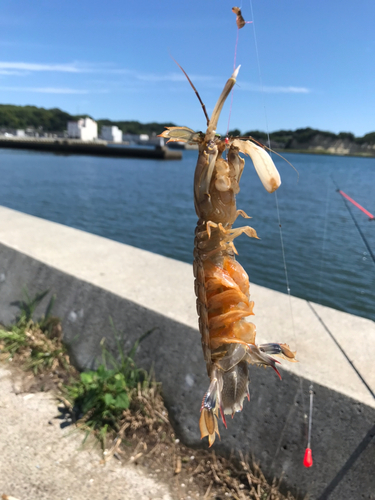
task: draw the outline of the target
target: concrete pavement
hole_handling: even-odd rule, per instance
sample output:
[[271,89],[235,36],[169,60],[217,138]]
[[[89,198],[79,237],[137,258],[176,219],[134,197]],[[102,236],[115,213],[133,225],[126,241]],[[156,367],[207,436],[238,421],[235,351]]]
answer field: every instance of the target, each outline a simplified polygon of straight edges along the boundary
[[0,366],[0,495],[6,495],[22,500],[132,500],[136,498],[142,500],[172,500],[168,487],[134,466],[130,465],[122,466],[117,460],[112,460],[105,465],[101,465],[101,456],[97,444],[82,448],[83,433],[72,430],[72,426],[61,430],[56,402],[50,393],[16,394],[14,387],[14,379],[4,364]]

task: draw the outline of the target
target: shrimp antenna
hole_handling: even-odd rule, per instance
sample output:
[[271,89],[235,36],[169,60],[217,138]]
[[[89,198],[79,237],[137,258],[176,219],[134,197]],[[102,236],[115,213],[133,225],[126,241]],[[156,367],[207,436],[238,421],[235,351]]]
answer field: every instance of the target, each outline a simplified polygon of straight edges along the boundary
[[177,61],[170,55],[170,56],[177,65],[179,67],[186,77],[194,91],[201,105],[207,121],[207,127],[209,124],[210,120],[207,113],[205,105],[202,100],[197,90],[194,85],[185,71]]
[[263,147],[270,151],[271,152],[278,156],[290,165],[295,171],[297,175],[297,184],[299,180],[299,174],[298,170],[294,167],[292,163],[290,162],[284,157],[280,154],[268,147],[263,145]]

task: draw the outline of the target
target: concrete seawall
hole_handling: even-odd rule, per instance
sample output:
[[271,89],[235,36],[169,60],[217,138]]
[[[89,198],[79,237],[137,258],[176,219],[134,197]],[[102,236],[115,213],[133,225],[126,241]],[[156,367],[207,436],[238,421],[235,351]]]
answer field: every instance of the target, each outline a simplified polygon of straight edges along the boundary
[[107,141],[87,142],[76,139],[61,139],[39,138],[6,138],[0,137],[0,148],[13,149],[24,149],[41,151],[67,155],[72,154],[110,157],[125,158],[137,158],[167,160],[178,160],[182,159],[182,155],[181,151],[171,151],[167,146],[157,147],[133,147],[113,145],[108,145]]
[[[282,382],[272,371],[250,367],[250,403],[245,402],[244,410],[228,423],[228,430],[221,428],[221,440],[214,448],[226,454],[233,448],[254,455],[269,477],[283,475],[288,486],[317,499],[375,499],[375,371],[372,366],[375,353],[375,322],[292,297],[252,284],[251,293],[255,306],[258,342],[277,341],[285,342],[298,351],[299,364],[282,364]],[[115,344],[109,321],[110,316],[119,332],[123,332],[125,349],[147,330],[157,328],[140,347],[137,360],[139,365],[147,369],[153,366],[158,380],[162,382],[165,399],[177,431],[186,443],[193,446],[208,446],[200,441],[198,425],[200,403],[208,384],[197,328],[192,270],[189,265],[61,225],[0,207],[0,322],[10,323],[18,312],[13,303],[21,298],[22,287],[26,286],[31,294],[46,289],[57,295],[54,313],[62,318],[65,340],[69,344],[74,361],[82,369],[94,366],[100,352],[99,341],[106,336],[108,345],[115,353]],[[312,442],[314,465],[309,470],[303,467],[302,462],[306,441],[306,423],[304,415],[308,412],[308,391],[311,381],[315,388]]]

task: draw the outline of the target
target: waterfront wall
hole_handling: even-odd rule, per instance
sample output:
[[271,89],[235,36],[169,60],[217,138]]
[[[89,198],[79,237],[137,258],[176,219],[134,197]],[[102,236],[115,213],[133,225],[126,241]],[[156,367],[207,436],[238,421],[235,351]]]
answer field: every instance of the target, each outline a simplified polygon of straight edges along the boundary
[[172,151],[166,146],[153,148],[143,147],[145,148],[112,146],[108,145],[106,141],[98,140],[94,142],[75,139],[54,139],[44,138],[16,137],[10,138],[0,137],[0,148],[34,150],[68,155],[68,154],[126,158],[136,158],[170,160],[178,160],[182,159],[182,153],[179,151]]
[[[195,303],[191,265],[186,264],[77,230],[0,207],[0,322],[10,323],[18,312],[14,302],[21,298],[22,287],[26,286],[31,294],[48,289],[57,295],[54,313],[62,318],[64,335],[74,361],[80,369],[95,367],[100,351],[100,342],[105,336],[107,345],[115,353],[115,341],[109,322],[109,316],[122,334],[125,349],[150,328],[155,330],[140,346],[137,362],[147,370],[153,365],[157,379],[162,382],[165,400],[178,435],[186,443],[193,446],[208,446],[199,439],[198,423],[200,403],[208,384],[196,323]],[[271,370],[251,368],[250,401],[245,403],[243,412],[228,422],[228,430],[221,428],[222,441],[215,443],[216,452],[228,453],[233,449],[252,454],[270,478],[283,474],[287,486],[318,499],[330,498],[335,499],[372,498],[375,487],[373,468],[375,461],[375,405],[373,395],[375,384],[372,367],[373,357],[371,339],[375,337],[375,323],[295,298],[289,300],[286,295],[252,284],[251,290],[256,306],[255,320],[261,341],[285,341],[298,350],[299,365],[283,366],[281,382]],[[308,388],[312,381],[315,392],[312,443],[315,465],[310,469],[304,469],[302,462],[306,441],[306,425],[305,414],[308,410]],[[345,329],[350,330],[351,339],[355,338],[355,350],[351,351],[348,338],[339,334]],[[295,328],[294,334],[287,312],[292,305]]]

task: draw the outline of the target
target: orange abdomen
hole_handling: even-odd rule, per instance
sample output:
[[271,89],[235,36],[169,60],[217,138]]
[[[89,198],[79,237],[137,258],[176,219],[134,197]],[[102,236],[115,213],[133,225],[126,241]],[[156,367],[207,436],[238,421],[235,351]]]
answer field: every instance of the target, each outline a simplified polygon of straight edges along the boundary
[[222,267],[208,260],[203,263],[207,303],[208,326],[209,330],[210,345],[209,347],[213,350],[224,344],[233,343],[242,343],[246,344],[255,342],[255,325],[247,322],[244,318],[254,314],[253,309],[254,303],[249,300],[249,280],[247,275],[243,268],[234,258],[228,255],[223,258]]

